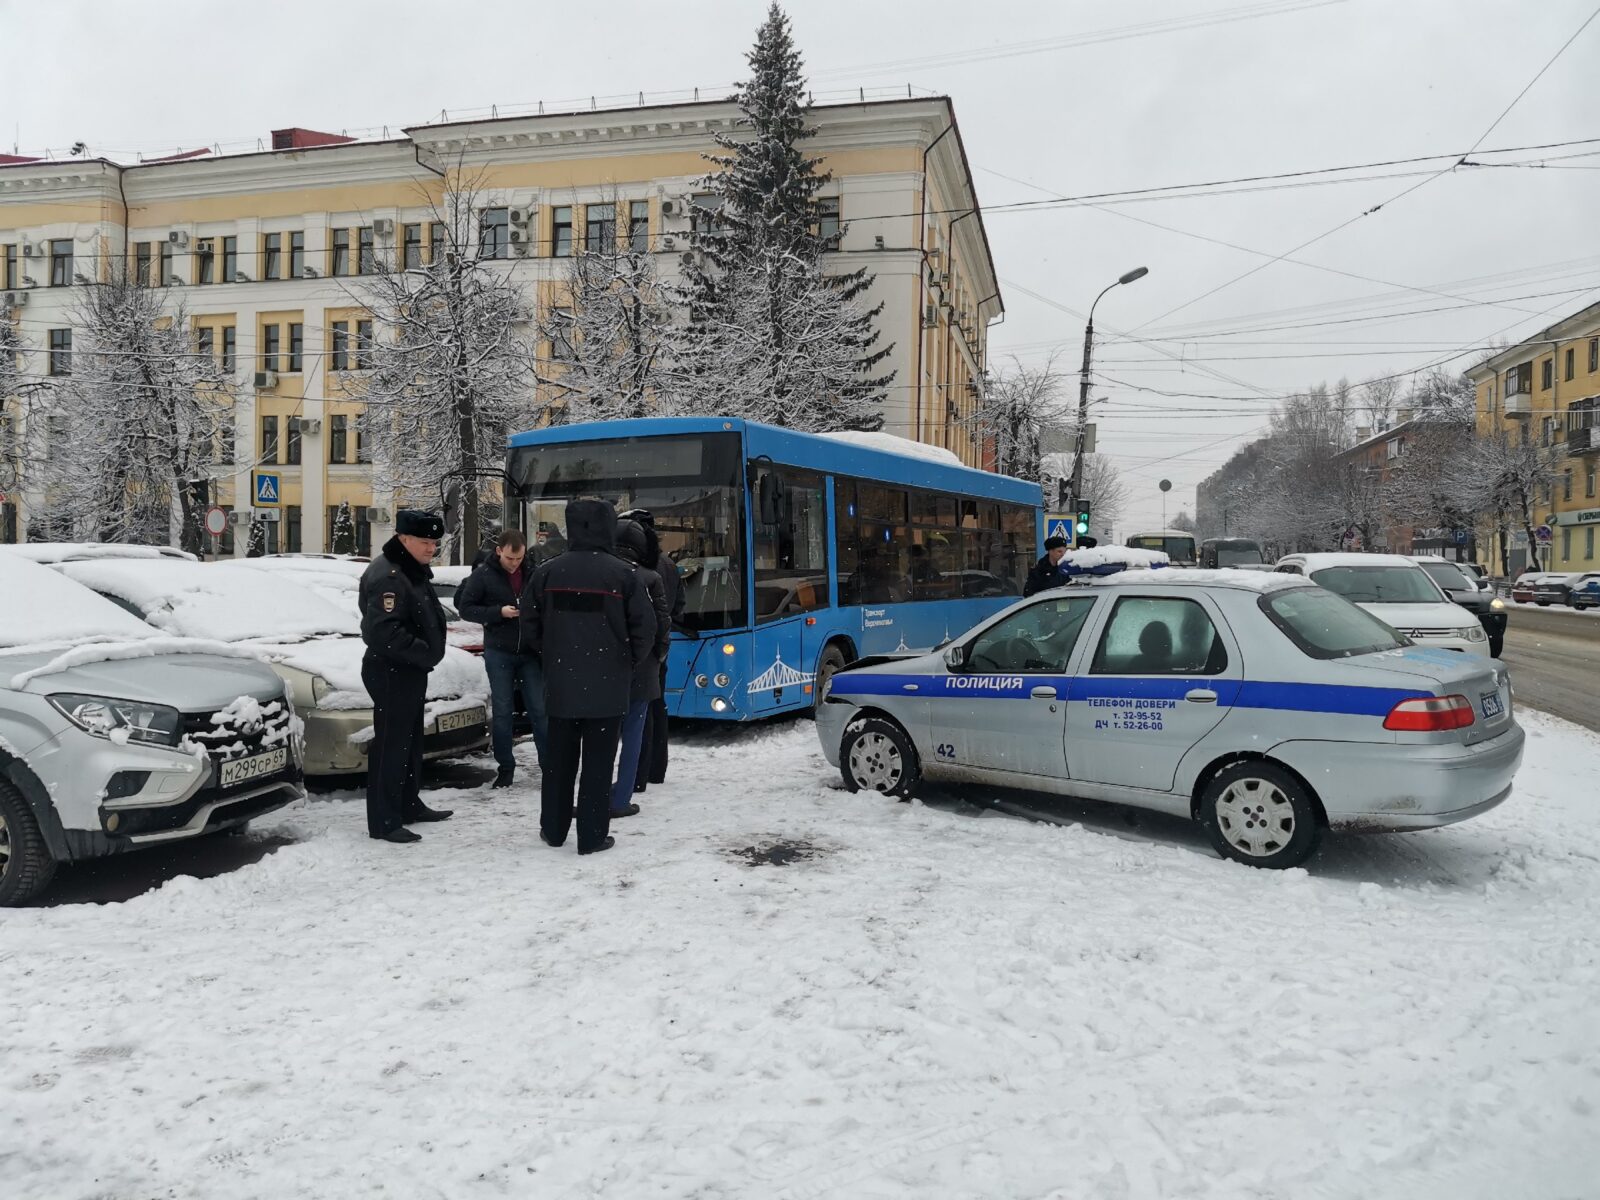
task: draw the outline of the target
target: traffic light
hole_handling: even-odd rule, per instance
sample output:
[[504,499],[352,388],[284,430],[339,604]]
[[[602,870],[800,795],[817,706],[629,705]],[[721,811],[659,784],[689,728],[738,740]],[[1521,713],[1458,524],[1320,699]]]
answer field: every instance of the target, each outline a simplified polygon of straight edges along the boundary
[[1091,519],[1090,505],[1088,501],[1080,499],[1076,506],[1075,531],[1079,536],[1089,534]]
[[1058,506],[1060,510],[1065,510],[1070,503],[1069,484],[1067,479],[1058,479]]

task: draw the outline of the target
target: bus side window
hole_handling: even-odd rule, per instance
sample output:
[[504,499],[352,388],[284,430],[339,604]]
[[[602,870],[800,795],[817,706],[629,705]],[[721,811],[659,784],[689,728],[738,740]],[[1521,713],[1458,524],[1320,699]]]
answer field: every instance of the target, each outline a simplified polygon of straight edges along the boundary
[[757,620],[771,620],[828,606],[828,553],[824,479],[819,475],[787,468],[766,468],[757,474],[757,490],[769,497],[777,497],[755,521],[754,558]]

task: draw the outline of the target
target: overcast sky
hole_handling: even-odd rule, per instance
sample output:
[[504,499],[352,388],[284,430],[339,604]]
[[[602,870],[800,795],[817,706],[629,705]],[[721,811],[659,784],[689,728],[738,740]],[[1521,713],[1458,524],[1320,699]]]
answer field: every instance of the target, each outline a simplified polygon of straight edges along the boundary
[[[1120,464],[1133,496],[1122,530],[1161,519],[1160,478],[1173,480],[1167,515],[1193,504],[1193,486],[1261,427],[1275,396],[1323,381],[1409,372],[1497,338],[1517,338],[1600,297],[1600,143],[1489,156],[1488,150],[1600,137],[1600,20],[1594,20],[1519,101],[1511,103],[1595,10],[1595,0],[1073,0],[1065,3],[812,0],[788,5],[815,91],[913,85],[953,96],[1006,297],[1007,319],[990,333],[993,355],[1038,363],[1056,346],[1074,398],[1085,311],[1099,290],[1134,265],[1150,275],[1105,297],[1096,315],[1099,446]],[[467,8],[408,0],[239,4],[207,0],[0,0],[0,145],[32,154],[81,142],[112,158],[232,142],[242,149],[282,125],[372,131],[498,106],[721,85],[739,79],[765,0],[575,5],[479,0]],[[1012,203],[1459,153],[1478,145],[1478,160],[1550,165],[1444,169],[1449,159],[1311,178],[1319,185],[1164,199],[1006,209]],[[1269,260],[1350,222],[1283,263]]]

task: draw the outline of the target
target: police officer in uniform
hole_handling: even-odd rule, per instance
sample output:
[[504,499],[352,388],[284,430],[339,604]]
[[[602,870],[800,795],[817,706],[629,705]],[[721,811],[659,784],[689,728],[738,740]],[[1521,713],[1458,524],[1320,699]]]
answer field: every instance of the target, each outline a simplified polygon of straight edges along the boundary
[[397,843],[420,841],[420,835],[405,826],[414,823],[446,820],[453,812],[427,808],[420,799],[425,701],[428,674],[444,658],[446,619],[431,586],[431,563],[444,533],[443,519],[429,512],[403,509],[397,513],[396,532],[363,575],[359,587],[363,639],[368,647],[362,663],[362,679],[373,702],[374,735],[368,749],[367,816],[370,837]]

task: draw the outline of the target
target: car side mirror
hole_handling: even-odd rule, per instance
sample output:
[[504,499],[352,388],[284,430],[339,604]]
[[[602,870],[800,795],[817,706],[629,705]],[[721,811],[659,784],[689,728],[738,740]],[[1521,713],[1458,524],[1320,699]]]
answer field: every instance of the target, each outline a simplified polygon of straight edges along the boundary
[[948,647],[944,653],[944,660],[947,667],[952,670],[960,670],[964,668],[967,657],[967,647],[963,644],[957,643]]

